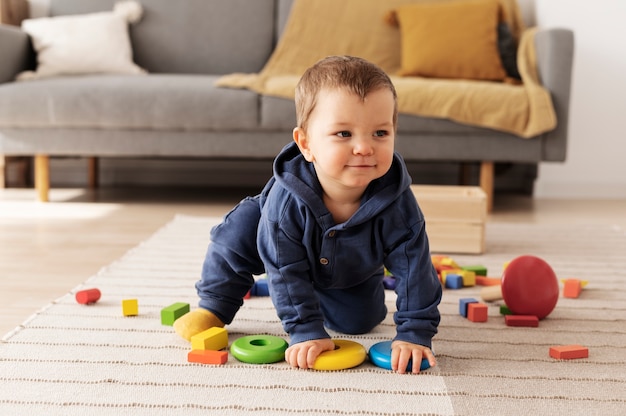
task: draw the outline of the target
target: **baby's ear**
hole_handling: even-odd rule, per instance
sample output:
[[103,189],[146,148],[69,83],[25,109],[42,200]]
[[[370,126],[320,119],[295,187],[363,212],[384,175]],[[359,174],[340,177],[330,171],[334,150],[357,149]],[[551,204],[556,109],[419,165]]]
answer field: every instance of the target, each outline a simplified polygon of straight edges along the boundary
[[293,131],[293,138],[299,148],[305,159],[309,162],[313,162],[314,158],[312,153],[310,149],[308,139],[305,130],[300,127],[296,127]]

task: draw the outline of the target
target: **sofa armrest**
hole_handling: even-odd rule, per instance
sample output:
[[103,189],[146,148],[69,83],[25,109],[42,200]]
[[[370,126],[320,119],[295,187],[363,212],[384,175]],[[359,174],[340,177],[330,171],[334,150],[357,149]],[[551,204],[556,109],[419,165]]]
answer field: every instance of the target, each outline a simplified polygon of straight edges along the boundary
[[553,28],[539,30],[535,36],[535,45],[539,78],[543,86],[550,90],[557,119],[557,128],[544,135],[542,159],[546,161],[564,161],[566,157],[570,98],[574,47],[574,36],[572,31],[568,29]]
[[32,68],[33,64],[33,52],[29,36],[17,27],[0,24],[0,84],[13,81],[19,72]]

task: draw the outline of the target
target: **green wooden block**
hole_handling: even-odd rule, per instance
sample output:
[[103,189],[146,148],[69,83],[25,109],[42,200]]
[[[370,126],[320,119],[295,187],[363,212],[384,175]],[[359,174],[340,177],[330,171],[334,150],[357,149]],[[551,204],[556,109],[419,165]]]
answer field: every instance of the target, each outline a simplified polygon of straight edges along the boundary
[[487,269],[485,266],[479,265],[469,265],[460,267],[464,270],[473,271],[476,275],[483,276],[487,276]]
[[511,310],[505,305],[501,305],[500,308],[500,314],[503,315],[511,315],[513,314]]
[[175,303],[161,310],[161,321],[162,325],[172,326],[175,320],[182,316],[190,311],[190,305],[187,303],[178,302],[180,303]]

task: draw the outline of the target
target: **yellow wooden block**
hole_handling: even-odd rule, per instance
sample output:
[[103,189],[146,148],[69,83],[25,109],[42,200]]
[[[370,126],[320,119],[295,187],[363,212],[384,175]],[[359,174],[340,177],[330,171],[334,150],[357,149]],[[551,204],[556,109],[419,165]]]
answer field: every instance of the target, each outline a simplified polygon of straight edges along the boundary
[[192,350],[220,350],[228,346],[228,334],[226,329],[218,327],[212,327],[191,337]]
[[453,267],[456,269],[460,269],[460,266],[451,258],[449,257],[445,257],[441,259],[441,264],[445,266],[448,266]]
[[468,287],[475,286],[476,284],[476,275],[474,271],[465,270],[461,270],[459,274],[462,276],[463,282],[464,287]]
[[138,303],[137,299],[124,299],[126,300],[122,300],[122,311],[124,316],[134,316],[138,315]]

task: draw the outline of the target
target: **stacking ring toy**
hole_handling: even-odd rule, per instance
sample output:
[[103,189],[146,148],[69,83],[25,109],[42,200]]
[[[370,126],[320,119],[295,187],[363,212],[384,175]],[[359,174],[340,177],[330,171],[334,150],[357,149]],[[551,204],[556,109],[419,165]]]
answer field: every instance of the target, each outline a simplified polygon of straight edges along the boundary
[[230,349],[231,354],[240,361],[253,364],[265,364],[272,363],[284,360],[284,353],[289,344],[283,338],[267,335],[253,335],[242,337],[233,342]]
[[360,344],[353,341],[337,339],[332,341],[335,343],[335,349],[331,351],[326,351],[320,354],[312,368],[316,370],[340,370],[352,368],[357,366],[364,362],[367,354],[365,348]]
[[[392,370],[391,363],[391,347],[392,341],[384,341],[373,345],[369,351],[369,357],[371,362],[377,366],[388,370]],[[420,371],[430,368],[430,365],[427,358],[423,358],[420,367]],[[406,371],[412,371],[412,360],[409,360]]]
[[501,286],[503,299],[509,309],[516,315],[533,315],[542,320],[553,310],[557,303],[559,295],[559,284],[554,271],[549,264],[540,258],[529,255],[523,255],[512,260],[503,272]]

